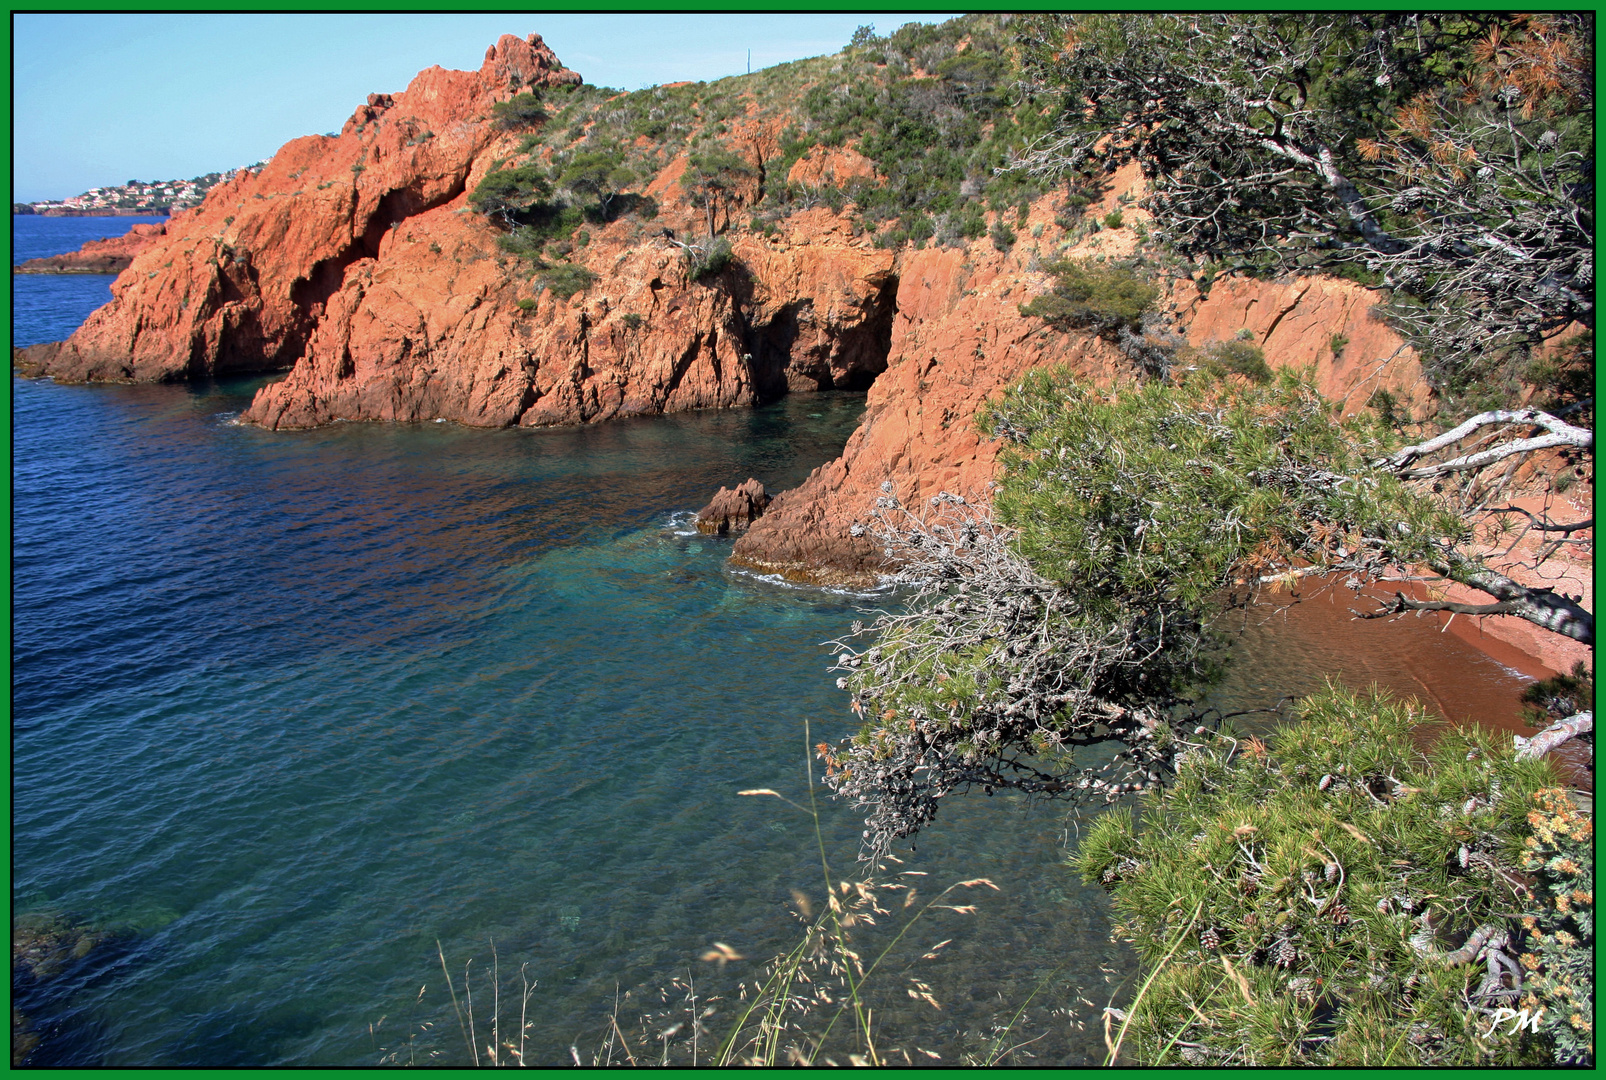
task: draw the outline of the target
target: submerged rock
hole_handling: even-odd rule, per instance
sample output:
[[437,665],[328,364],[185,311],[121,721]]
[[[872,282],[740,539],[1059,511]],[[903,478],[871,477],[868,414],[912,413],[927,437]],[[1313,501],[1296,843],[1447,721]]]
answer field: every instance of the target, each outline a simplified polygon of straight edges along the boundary
[[94,1023],[74,1005],[80,994],[116,971],[123,970],[142,945],[139,934],[127,925],[112,926],[60,911],[44,910],[15,914],[12,923],[12,1064],[38,1068],[95,1061]]
[[83,959],[111,935],[84,925],[77,924],[63,916],[51,913],[32,913],[18,916],[13,924],[12,960],[14,974],[24,974],[35,979],[47,979],[59,974],[72,961]]

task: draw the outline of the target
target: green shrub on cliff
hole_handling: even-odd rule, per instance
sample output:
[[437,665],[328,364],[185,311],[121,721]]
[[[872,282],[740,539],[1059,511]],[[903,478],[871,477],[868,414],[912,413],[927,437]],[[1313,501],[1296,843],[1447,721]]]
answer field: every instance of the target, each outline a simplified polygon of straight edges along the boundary
[[711,240],[716,234],[718,209],[724,205],[728,214],[739,193],[756,175],[754,168],[742,157],[716,144],[710,143],[702,146],[688,157],[687,165],[679,183],[687,192],[693,205],[704,209],[708,236]]
[[617,153],[638,176],[656,173],[691,146],[703,154],[735,151],[728,137],[737,118],[774,119],[782,133],[779,157],[763,162],[763,185],[756,193],[768,213],[784,213],[819,202],[822,193],[787,183],[791,166],[813,147],[852,147],[875,163],[876,178],[836,182],[836,207],[853,201],[869,226],[891,222],[908,240],[920,215],[938,217],[973,204],[1000,210],[1047,189],[1043,183],[1019,173],[994,174],[994,169],[1049,122],[1040,107],[1014,94],[1011,17],[973,14],[933,26],[909,24],[887,37],[870,36],[839,54],[778,65],[747,76],[621,94],[593,87],[561,88],[545,92],[553,116],[523,150],[560,155],[575,152]]
[[495,216],[510,224],[515,217],[530,210],[551,194],[552,185],[545,169],[534,163],[527,163],[513,168],[494,169],[486,174],[469,197],[469,204],[476,212],[489,216]]
[[1160,294],[1159,288],[1128,264],[1118,262],[1101,265],[1086,261],[1061,260],[1044,268],[1056,278],[1051,291],[1018,307],[1023,316],[1038,317],[1058,329],[1085,328],[1108,334],[1124,326],[1134,331],[1140,327],[1142,316],[1150,310]]
[[543,266],[535,273],[538,284],[549,289],[559,298],[568,299],[576,293],[587,290],[597,280],[597,275],[584,267],[576,264],[565,262]]
[[[1591,886],[1588,819],[1577,814],[1546,763],[1517,760],[1508,736],[1476,729],[1425,732],[1437,723],[1414,704],[1330,687],[1300,704],[1301,719],[1264,743],[1228,729],[1193,741],[1166,790],[1144,797],[1138,812],[1107,813],[1083,838],[1075,863],[1086,879],[1112,891],[1120,936],[1132,941],[1152,973],[1122,1024],[1123,1050],[1146,1065],[1510,1065],[1582,1060],[1591,981],[1575,969],[1593,944],[1587,897]],[[1556,921],[1558,896],[1565,926],[1549,926],[1550,956],[1533,948],[1542,920]],[[1538,1033],[1527,1030],[1543,1001]]]
[[593,196],[597,201],[597,218],[603,222],[612,220],[616,202],[638,178],[636,173],[623,164],[623,155],[617,150],[580,151],[565,158],[557,181],[559,185],[580,194]]
[[687,247],[684,252],[687,263],[688,276],[693,280],[701,281],[717,276],[736,261],[732,247],[726,237],[718,237],[700,246]]
[[493,124],[498,130],[511,131],[532,127],[546,120],[547,114],[537,94],[526,92],[505,101],[495,103],[492,108]]
[[1203,358],[1205,368],[1218,376],[1237,375],[1256,383],[1270,382],[1274,376],[1266,362],[1263,349],[1251,341],[1234,340],[1218,343],[1207,350]]

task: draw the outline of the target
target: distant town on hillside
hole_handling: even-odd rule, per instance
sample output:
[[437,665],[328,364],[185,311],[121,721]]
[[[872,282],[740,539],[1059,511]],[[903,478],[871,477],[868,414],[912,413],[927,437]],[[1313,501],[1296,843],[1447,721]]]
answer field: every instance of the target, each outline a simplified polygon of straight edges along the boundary
[[[13,203],[13,214],[37,214],[49,216],[99,216],[169,214],[199,205],[208,191],[238,170],[210,173],[187,180],[145,181],[131,180],[121,185],[94,188],[79,195],[58,201],[50,200],[31,203]],[[267,163],[263,160],[248,167],[254,174]]]

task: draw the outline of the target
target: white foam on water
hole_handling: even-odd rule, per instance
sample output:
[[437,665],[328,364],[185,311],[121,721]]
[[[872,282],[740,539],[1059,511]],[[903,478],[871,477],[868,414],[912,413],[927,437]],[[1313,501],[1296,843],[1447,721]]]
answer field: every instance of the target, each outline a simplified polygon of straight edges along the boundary
[[695,527],[697,511],[678,511],[672,513],[663,527],[675,536],[686,537],[702,535]]
[[862,598],[871,598],[885,595],[893,590],[894,584],[884,576],[878,579],[878,584],[868,589],[839,586],[826,586],[790,580],[781,575],[762,573],[728,565],[725,570],[732,575],[792,590]]

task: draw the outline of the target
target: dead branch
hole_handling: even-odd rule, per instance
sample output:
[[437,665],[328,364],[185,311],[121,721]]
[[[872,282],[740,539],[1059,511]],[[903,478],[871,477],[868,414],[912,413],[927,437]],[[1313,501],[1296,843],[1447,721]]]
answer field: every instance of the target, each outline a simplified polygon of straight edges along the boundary
[[1575,737],[1592,731],[1592,711],[1585,711],[1556,721],[1531,738],[1515,737],[1518,748],[1516,756],[1520,759],[1536,759],[1553,750]]
[[[1374,467],[1387,469],[1409,479],[1432,477],[1450,472],[1474,470],[1507,457],[1553,447],[1572,446],[1593,450],[1592,430],[1576,427],[1538,409],[1517,410],[1493,410],[1478,414],[1452,429],[1424,442],[1407,447],[1375,463]],[[1478,429],[1496,424],[1505,425],[1531,425],[1548,428],[1550,435],[1508,442],[1487,450],[1416,469],[1405,468],[1426,455],[1454,445]]]

